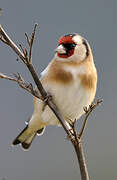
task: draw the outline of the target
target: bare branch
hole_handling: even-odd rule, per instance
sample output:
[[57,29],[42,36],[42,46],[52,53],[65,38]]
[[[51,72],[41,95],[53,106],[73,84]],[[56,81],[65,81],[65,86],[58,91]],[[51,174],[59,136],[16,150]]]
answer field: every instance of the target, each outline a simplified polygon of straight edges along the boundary
[[26,40],[30,48],[30,41],[31,41],[27,33],[25,31]]
[[87,108],[84,108],[86,115],[83,125],[79,134],[78,136],[77,133],[75,129],[75,125],[76,123],[74,120],[73,127],[74,139],[72,142],[74,144],[74,148],[76,152],[79,164],[81,176],[82,180],[89,180],[88,172],[87,170],[85,158],[82,145],[81,140],[81,138],[85,129],[87,120],[92,111],[101,103],[103,102],[102,98],[101,100],[96,100],[98,101],[94,104],[92,103],[87,110]]
[[0,39],[2,42],[8,45],[8,42],[7,44],[6,39],[5,41],[1,35]]
[[15,52],[22,60],[25,64],[25,58],[23,54],[20,50],[10,38],[6,33],[0,24],[0,34],[5,42],[7,42],[5,44],[9,45]]
[[35,36],[37,26],[39,25],[37,24],[35,24],[34,28],[31,39],[30,44],[29,57],[29,63],[32,63],[32,49]]
[[86,115],[82,126],[81,130],[79,134],[79,138],[81,138],[85,129],[88,118],[92,111],[99,105],[100,105],[100,103],[104,102],[102,101],[104,100],[101,99],[97,100],[97,102],[95,104],[93,103],[90,105],[88,109],[86,108],[88,107],[84,107],[84,110]]
[[9,80],[14,82],[18,83],[19,86],[24,89],[30,93],[34,96],[42,100],[43,100],[42,96],[38,94],[40,93],[34,89],[31,83],[30,84],[26,83],[22,77],[18,72],[17,74],[15,73],[13,74],[15,78],[5,75],[2,73],[0,73],[0,78],[3,79]]
[[2,73],[0,73],[0,78],[10,80],[16,82],[17,82],[17,80],[11,77],[7,76]]
[[31,65],[32,63],[32,49],[33,45],[36,32],[36,29],[38,25],[39,24],[35,24],[34,27],[31,38],[29,36],[26,32],[25,34],[27,43],[29,47],[29,54],[28,61]]

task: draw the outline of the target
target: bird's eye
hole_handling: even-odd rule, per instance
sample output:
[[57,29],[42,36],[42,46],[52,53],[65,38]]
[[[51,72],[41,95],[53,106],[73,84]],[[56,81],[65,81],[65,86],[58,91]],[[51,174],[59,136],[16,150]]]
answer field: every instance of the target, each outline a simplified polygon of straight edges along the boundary
[[66,43],[64,44],[63,42],[63,46],[67,49],[65,50],[70,50],[75,48],[76,44],[74,43]]
[[71,48],[73,48],[77,45],[74,43],[72,45],[71,43]]

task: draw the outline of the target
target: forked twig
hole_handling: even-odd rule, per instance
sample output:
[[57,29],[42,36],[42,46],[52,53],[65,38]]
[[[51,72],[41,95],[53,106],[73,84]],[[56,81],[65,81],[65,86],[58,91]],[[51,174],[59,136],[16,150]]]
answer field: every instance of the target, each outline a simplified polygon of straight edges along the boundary
[[29,46],[29,58],[28,56],[29,63],[33,64],[32,63],[32,49],[35,36],[37,26],[39,25],[37,24],[35,24],[34,27],[31,38],[29,37],[27,33],[25,33],[26,38],[27,42],[27,43]]
[[101,105],[99,104],[103,102],[103,99],[101,99],[97,100],[98,101],[94,104],[93,102],[89,107],[90,108],[84,107],[85,114],[85,118],[81,129],[79,134],[79,138],[81,138],[85,129],[88,118],[92,111],[99,105]]
[[2,38],[2,42],[3,42],[12,48],[15,52],[22,60],[25,64],[25,58],[22,52],[16,45],[9,37],[0,24],[0,37]]
[[36,89],[35,90],[30,82],[30,84],[26,83],[22,77],[19,73],[13,73],[14,77],[11,77],[6,75],[2,73],[0,73],[0,78],[3,79],[9,80],[17,83],[20,87],[24,89],[34,96],[42,100],[43,100],[43,98]]
[[31,41],[27,33],[25,32],[26,41],[27,41],[29,48],[30,46],[30,41]]
[[33,32],[31,38],[30,44],[29,57],[29,63],[32,63],[32,49],[35,36],[37,26],[39,25],[37,24],[35,24]]
[[86,107],[83,108],[85,112],[85,117],[83,123],[83,124],[79,133],[77,133],[76,128],[76,119],[74,120],[72,120],[68,118],[69,124],[71,128],[72,135],[73,135],[75,141],[76,139],[77,143],[79,139],[80,140],[82,136],[85,129],[88,118],[93,110],[99,105],[103,102],[103,99],[99,99],[95,102],[97,103],[92,103],[91,106],[90,104],[88,108]]

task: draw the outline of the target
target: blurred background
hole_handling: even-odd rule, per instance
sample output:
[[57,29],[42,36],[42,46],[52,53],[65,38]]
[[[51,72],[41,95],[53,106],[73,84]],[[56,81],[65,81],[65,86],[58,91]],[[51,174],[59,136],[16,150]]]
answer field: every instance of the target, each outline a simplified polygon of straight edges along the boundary
[[[104,98],[104,103],[93,112],[88,121],[87,127],[82,140],[83,144],[88,168],[90,177],[91,180],[104,180],[117,179],[117,1],[115,0],[71,0],[47,0],[22,0],[18,1],[14,0],[0,0],[0,8],[2,8],[2,14],[0,17],[0,22],[11,38],[18,44],[26,45],[24,33],[26,32],[31,34],[35,22],[39,23],[33,53],[33,62],[38,74],[45,68],[53,56],[59,37],[64,34],[72,32],[77,32],[88,40],[93,50],[94,57],[96,66],[98,70],[98,85],[96,99],[100,98]],[[0,179],[13,180],[28,180],[34,179],[49,180],[54,179],[58,180],[62,179],[67,180],[71,180],[80,179],[80,175],[75,153],[70,142],[65,139],[66,135],[63,129],[58,127],[48,127],[42,137],[37,137],[32,146],[28,152],[23,151],[20,147],[11,147],[12,141],[24,126],[24,122],[30,117],[33,111],[32,96],[12,82],[4,80],[0,80]],[[10,75],[14,72],[20,72],[27,82],[31,82],[32,78],[24,65],[20,61],[16,61],[17,56],[13,51],[1,42],[0,43],[0,72]],[[81,121],[79,120],[79,125]]]

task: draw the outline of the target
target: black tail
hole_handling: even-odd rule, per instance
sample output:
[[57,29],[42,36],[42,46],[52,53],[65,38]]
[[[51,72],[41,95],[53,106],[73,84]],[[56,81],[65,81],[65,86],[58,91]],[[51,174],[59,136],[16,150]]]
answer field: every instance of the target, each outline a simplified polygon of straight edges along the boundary
[[36,134],[41,135],[43,134],[45,128],[42,128],[40,129],[36,132],[31,132],[30,127],[29,129],[28,124],[23,130],[16,138],[13,142],[12,144],[14,145],[21,144],[24,149],[28,149],[30,146],[32,142],[36,135]]

